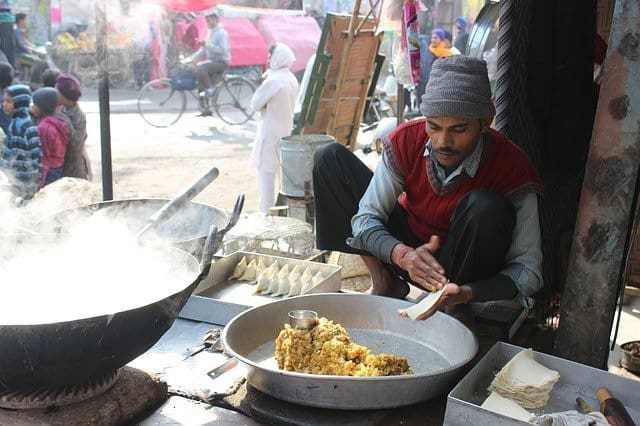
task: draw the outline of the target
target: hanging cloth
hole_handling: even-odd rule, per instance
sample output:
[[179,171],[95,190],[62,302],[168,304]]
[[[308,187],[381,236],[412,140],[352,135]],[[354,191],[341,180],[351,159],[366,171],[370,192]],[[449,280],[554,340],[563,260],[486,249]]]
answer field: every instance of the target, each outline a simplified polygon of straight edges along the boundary
[[419,24],[417,14],[417,4],[415,0],[406,0],[403,11],[402,40],[402,47],[406,49],[406,53],[408,56],[408,63],[410,70],[411,80],[414,86],[420,82],[420,51]]

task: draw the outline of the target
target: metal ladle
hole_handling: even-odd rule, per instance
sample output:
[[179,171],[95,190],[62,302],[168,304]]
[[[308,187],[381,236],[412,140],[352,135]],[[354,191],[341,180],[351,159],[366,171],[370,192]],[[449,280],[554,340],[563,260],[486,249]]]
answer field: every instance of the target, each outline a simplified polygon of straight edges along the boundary
[[171,217],[186,204],[191,200],[219,176],[219,171],[217,167],[213,167],[185,190],[184,192],[164,205],[150,217],[144,227],[136,234],[136,238],[140,239],[145,233],[159,224],[167,220]]

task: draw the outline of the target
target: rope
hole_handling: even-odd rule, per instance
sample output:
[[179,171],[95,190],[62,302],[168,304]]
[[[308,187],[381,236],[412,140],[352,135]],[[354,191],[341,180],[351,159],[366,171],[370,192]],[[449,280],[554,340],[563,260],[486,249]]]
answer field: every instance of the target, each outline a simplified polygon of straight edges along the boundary
[[496,128],[511,137],[509,129],[509,112],[510,90],[510,75],[512,56],[513,23],[515,19],[514,4],[514,0],[504,0],[500,2],[499,23],[497,72],[496,93],[496,115],[495,122]]

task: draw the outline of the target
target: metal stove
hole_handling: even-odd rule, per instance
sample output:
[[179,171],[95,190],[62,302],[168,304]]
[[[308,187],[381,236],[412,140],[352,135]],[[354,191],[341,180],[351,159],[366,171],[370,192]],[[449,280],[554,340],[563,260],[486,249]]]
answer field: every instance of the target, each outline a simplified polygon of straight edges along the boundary
[[78,384],[55,387],[43,387],[32,389],[18,389],[0,388],[0,408],[24,410],[27,409],[35,409],[61,406],[81,402],[102,394],[106,392],[112,388],[116,382],[119,374],[118,370],[103,376],[89,379],[88,381]]

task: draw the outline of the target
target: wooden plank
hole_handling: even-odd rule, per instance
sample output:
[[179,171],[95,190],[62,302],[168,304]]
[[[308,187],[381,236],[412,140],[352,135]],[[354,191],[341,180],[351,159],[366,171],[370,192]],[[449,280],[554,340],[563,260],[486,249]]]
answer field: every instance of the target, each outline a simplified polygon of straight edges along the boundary
[[[317,109],[312,121],[307,119],[302,130],[305,134],[322,133],[332,134],[341,144],[355,146],[357,132],[375,69],[375,61],[380,42],[380,36],[373,36],[377,26],[374,19],[362,21],[362,17],[328,14],[323,31],[323,35],[318,50],[330,55],[332,59],[328,65],[323,87],[317,103]],[[349,34],[346,38],[342,34]]]

